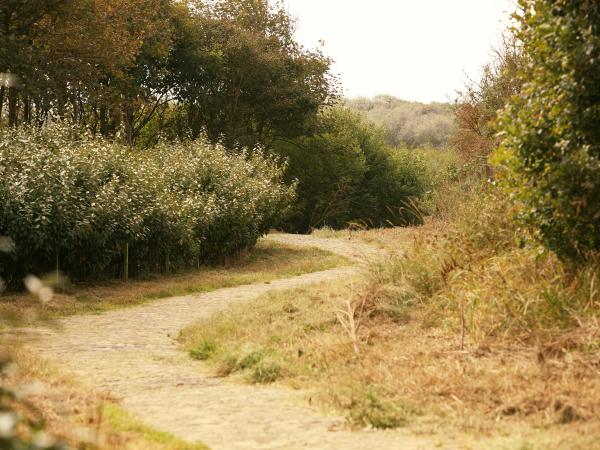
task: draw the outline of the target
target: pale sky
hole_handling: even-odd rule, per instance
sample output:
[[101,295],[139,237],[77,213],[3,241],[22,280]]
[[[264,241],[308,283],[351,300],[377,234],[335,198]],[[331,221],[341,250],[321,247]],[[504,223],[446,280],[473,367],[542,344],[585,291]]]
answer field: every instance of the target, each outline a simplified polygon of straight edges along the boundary
[[284,0],[288,11],[297,21],[296,39],[306,47],[315,48],[321,38],[325,42],[324,53],[334,60],[333,72],[339,74],[347,97],[368,96],[388,94],[409,100],[424,101],[446,101],[454,99],[456,90],[462,87],[467,76],[476,77],[482,65],[489,60],[492,47],[497,45],[514,9],[515,0]]

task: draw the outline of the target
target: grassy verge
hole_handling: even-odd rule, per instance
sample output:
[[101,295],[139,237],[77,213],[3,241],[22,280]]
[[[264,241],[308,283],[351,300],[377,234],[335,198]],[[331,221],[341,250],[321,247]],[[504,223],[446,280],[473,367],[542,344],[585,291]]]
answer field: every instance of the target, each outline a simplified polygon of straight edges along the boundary
[[515,240],[516,231],[505,212],[510,207],[499,197],[482,196],[458,210],[452,222],[432,223],[420,230],[359,232],[354,237],[379,242],[385,248],[403,250],[382,262],[374,263],[367,279],[349,280],[265,296],[248,305],[240,306],[184,330],[180,341],[193,357],[207,360],[218,375],[234,375],[250,382],[284,382],[309,391],[322,405],[345,413],[352,425],[385,428],[406,426],[418,433],[436,434],[468,448],[557,449],[600,448],[600,297],[598,287],[599,265],[595,262],[574,268],[541,251],[533,242]]
[[[45,361],[33,356],[15,342],[4,340],[0,345],[0,352],[7,354],[12,362],[11,368],[3,375],[2,386],[10,388],[22,393],[23,397],[15,406],[16,412],[31,414],[31,407],[26,410],[22,410],[23,401],[29,403],[45,424],[45,431],[52,438],[69,445],[70,448],[96,450],[204,450],[209,448],[200,443],[188,443],[168,433],[156,430],[144,424],[124,411],[115,399],[106,394],[95,393],[90,389],[66,375],[60,373]],[[21,429],[19,433],[23,438],[27,438],[25,429]]]
[[257,247],[235,262],[221,267],[204,267],[196,271],[158,276],[140,280],[133,280],[128,283],[114,282],[92,285],[71,285],[55,295],[51,302],[44,304],[38,301],[34,296],[26,294],[7,294],[0,297],[0,327],[10,325],[24,325],[68,315],[100,312],[111,309],[136,305],[154,299],[212,291],[221,288],[268,281],[328,269],[348,262],[343,258],[319,249],[291,247],[263,240],[258,243]]

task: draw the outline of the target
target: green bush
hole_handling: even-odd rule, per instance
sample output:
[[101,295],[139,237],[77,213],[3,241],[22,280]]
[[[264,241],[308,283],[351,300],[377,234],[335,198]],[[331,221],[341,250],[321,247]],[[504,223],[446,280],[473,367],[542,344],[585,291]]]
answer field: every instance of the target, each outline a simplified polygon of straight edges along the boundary
[[208,145],[203,140],[159,145],[147,151],[134,151],[114,143],[88,138],[62,126],[37,130],[2,131],[0,135],[0,234],[10,238],[16,243],[13,253],[2,256],[0,275],[14,284],[26,273],[43,273],[55,269],[57,260],[61,270],[74,278],[100,275],[117,275],[121,269],[124,244],[128,244],[132,271],[162,269],[218,259],[252,246],[260,236],[277,223],[293,197],[293,188],[282,183],[283,170],[274,158],[265,156],[259,151],[234,155],[217,146]]
[[368,226],[403,225],[419,222],[420,216],[409,207],[413,198],[421,196],[426,190],[426,170],[420,159],[413,154],[396,152],[387,148],[381,131],[361,117],[358,113],[342,108],[334,108],[326,111],[320,116],[317,134],[300,138],[293,141],[278,142],[274,151],[289,160],[288,179],[298,179],[298,199],[284,225],[286,229],[297,232],[306,232],[318,227],[343,228],[354,221]]
[[520,0],[521,11],[519,37],[530,62],[524,73],[525,84],[520,94],[512,99],[499,124],[504,143],[496,159],[507,168],[510,191],[513,197],[521,206],[521,219],[535,230],[543,243],[562,257],[580,259],[590,252],[600,250],[600,3],[581,0],[572,1]]

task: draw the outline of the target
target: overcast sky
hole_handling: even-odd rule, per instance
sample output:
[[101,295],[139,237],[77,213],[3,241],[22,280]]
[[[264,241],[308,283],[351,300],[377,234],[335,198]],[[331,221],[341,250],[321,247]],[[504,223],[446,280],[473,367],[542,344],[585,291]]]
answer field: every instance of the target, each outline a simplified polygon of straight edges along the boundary
[[347,97],[389,94],[405,99],[427,102],[454,99],[455,91],[463,85],[467,74],[474,77],[489,58],[491,48],[497,44],[514,8],[514,0],[284,0],[288,11],[297,21],[297,39],[308,48],[315,48],[321,38],[325,43],[324,52],[336,61],[332,71],[340,75]]

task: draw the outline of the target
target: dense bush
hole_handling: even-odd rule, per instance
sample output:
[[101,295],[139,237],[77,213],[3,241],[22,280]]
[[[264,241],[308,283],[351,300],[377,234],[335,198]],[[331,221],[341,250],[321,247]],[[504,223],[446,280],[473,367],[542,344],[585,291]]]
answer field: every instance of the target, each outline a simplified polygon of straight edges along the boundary
[[275,225],[293,197],[293,189],[282,183],[283,170],[274,158],[263,156],[262,152],[234,155],[217,146],[211,146],[202,141],[158,145],[149,151],[133,151],[117,144],[81,136],[69,129],[55,127],[39,130],[3,131],[0,135],[0,235],[11,237],[16,249],[8,256],[2,256],[1,276],[14,282],[28,272],[39,273],[55,269],[57,261],[61,269],[72,276],[85,277],[108,272],[116,275],[121,268],[123,247],[128,243],[132,269],[149,270],[220,258],[253,245],[259,236]]
[[522,205],[521,218],[535,229],[544,243],[563,257],[580,258],[590,252],[600,250],[600,3],[581,0],[573,1],[521,0],[520,30],[518,36],[522,40],[529,62],[524,74],[527,81],[520,95],[515,97],[506,109],[501,125],[504,141],[500,159],[510,172],[511,193]]
[[274,151],[289,159],[288,178],[298,180],[298,199],[284,226],[291,231],[306,232],[318,227],[327,226],[340,229],[352,222],[359,222],[367,226],[404,225],[420,222],[420,217],[412,205],[412,200],[426,191],[426,171],[421,159],[408,152],[399,152],[388,149],[380,130],[362,118],[359,114],[346,109],[338,108],[328,110],[320,116],[317,134],[290,141],[279,141]]
[[456,128],[451,104],[435,103],[426,104],[401,100],[390,96],[378,96],[372,99],[362,98],[347,100],[345,105],[349,108],[360,112],[371,121],[384,129],[385,142],[390,146],[395,147],[422,148],[443,148],[447,147]]

